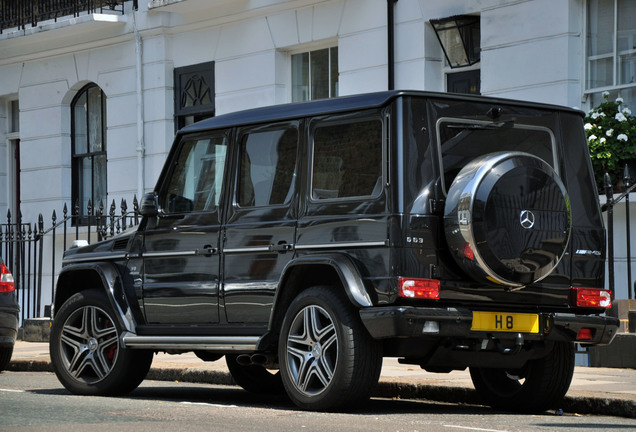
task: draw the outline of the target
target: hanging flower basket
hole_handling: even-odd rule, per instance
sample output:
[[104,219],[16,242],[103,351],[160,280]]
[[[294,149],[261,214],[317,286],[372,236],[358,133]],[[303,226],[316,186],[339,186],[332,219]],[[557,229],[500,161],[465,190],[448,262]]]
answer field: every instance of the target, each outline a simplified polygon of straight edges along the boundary
[[596,181],[600,191],[604,191],[604,175],[608,172],[614,186],[620,187],[623,181],[625,164],[632,165],[636,163],[636,119],[629,108],[623,106],[623,99],[619,97],[614,101],[609,100],[609,92],[603,92],[604,101],[597,107],[593,108],[585,118],[585,130]]

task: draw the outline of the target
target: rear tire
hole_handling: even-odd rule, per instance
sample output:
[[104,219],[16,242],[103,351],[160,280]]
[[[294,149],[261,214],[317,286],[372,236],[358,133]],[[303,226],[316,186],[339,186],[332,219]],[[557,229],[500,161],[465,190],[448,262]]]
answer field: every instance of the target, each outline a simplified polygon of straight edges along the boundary
[[53,322],[50,339],[50,352],[53,368],[60,382],[72,393],[83,395],[118,395],[130,392],[142,382],[149,370],[153,355],[153,351],[124,349],[121,345],[120,337],[123,330],[120,325],[105,294],[97,290],[86,290],[73,295],[62,305]]
[[539,359],[529,361],[522,369],[511,370],[486,368],[470,368],[470,374],[476,390],[485,401],[494,408],[509,411],[527,413],[539,413],[551,408],[556,408],[566,394],[571,382],[574,369],[574,344],[567,342],[556,342],[553,348],[547,356]]
[[337,292],[337,288],[328,286],[317,286],[302,292],[292,303],[288,309],[282,325],[279,343],[279,360],[282,379],[289,398],[299,407],[309,410],[334,410],[341,411],[356,408],[368,399],[379,378],[382,362],[381,345],[371,337],[362,323],[356,310],[344,294]]

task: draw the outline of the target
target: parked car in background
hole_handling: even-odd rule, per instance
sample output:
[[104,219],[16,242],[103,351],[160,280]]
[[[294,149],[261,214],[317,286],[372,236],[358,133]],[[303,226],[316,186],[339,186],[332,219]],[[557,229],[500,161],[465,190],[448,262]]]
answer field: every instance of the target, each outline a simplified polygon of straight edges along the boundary
[[142,222],[135,231],[87,246],[66,251],[55,294],[50,353],[55,372],[63,385],[75,394],[121,394],[136,388],[148,372],[154,351],[194,352],[205,361],[224,357],[236,382],[252,392],[283,391],[301,408],[315,410],[344,410],[364,404],[378,380],[383,357],[398,357],[401,362],[436,372],[470,369],[472,380],[483,401],[499,409],[535,412],[556,406],[569,388],[574,368],[574,342],[590,345],[609,344],[618,329],[618,319],[602,316],[612,303],[612,293],[604,287],[605,237],[580,111],[548,105],[471,96],[395,91],[262,108],[219,116],[188,126],[179,132],[154,192],[144,197],[141,204]]
[[15,290],[14,280],[12,274],[0,258],[0,371],[4,370],[8,367],[13,351],[18,331],[18,327],[19,307]]

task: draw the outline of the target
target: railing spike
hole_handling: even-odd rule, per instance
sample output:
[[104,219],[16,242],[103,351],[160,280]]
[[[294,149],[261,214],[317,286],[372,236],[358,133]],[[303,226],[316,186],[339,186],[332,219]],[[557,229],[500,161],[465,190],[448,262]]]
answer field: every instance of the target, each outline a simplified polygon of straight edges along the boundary
[[56,212],[54,208],[52,215],[52,219],[53,225],[55,225],[57,218]]
[[67,205],[68,204],[64,203],[63,212],[64,219],[67,219],[68,212]]

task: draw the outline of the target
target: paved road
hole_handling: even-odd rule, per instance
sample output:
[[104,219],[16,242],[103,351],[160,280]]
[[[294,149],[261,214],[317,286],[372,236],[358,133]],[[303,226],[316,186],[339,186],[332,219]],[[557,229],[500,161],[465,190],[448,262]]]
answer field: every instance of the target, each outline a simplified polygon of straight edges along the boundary
[[541,415],[514,415],[496,412],[486,407],[421,401],[373,398],[363,411],[352,413],[316,413],[299,411],[283,397],[256,396],[232,386],[152,381],[148,380],[127,397],[89,397],[73,396],[61,387],[54,374],[47,372],[5,372],[0,375],[0,431],[113,431],[128,430],[162,432],[205,430],[277,432],[288,431],[328,431],[332,432],[379,431],[553,431],[595,430],[636,431],[636,420],[617,417],[545,414]]
[[[572,384],[560,408],[569,413],[621,416],[636,419],[636,369],[576,367]],[[480,401],[473,388],[468,371],[454,371],[448,374],[428,373],[416,366],[398,364],[397,359],[385,358],[379,385],[375,393],[377,397],[424,399],[431,401],[474,404]],[[160,353],[155,355],[148,379],[228,385],[233,384],[223,360],[212,362],[203,362],[192,353],[173,355]],[[16,345],[10,367],[13,371],[41,370],[51,371],[48,344],[19,341]]]

